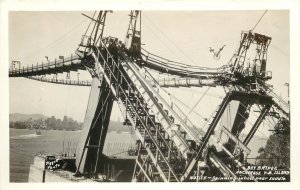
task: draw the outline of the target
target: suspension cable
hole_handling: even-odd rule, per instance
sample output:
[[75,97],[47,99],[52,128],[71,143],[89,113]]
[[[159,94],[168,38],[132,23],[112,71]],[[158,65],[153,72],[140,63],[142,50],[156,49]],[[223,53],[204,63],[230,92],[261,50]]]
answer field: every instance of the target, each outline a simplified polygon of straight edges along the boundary
[[[161,87],[157,81],[146,68],[144,68],[145,70],[149,75],[157,86],[161,89],[168,95],[171,97],[169,98],[173,98],[180,103],[190,110],[192,110],[192,112],[196,114],[202,118],[202,119],[206,120],[207,119],[200,114],[196,112],[191,108],[188,106],[183,102],[177,98],[177,97],[170,93],[168,91]],[[177,106],[178,107],[176,103],[175,106]]]
[[204,97],[209,90],[210,88],[209,86],[207,89],[202,95],[199,99],[194,105],[191,109],[186,115],[184,119],[184,121],[188,118],[189,114],[193,112],[194,110]]
[[155,23],[152,22],[151,19],[149,19],[144,13],[144,18],[145,16],[146,20],[150,21],[148,22],[153,25],[157,30],[158,31],[163,35],[165,39],[166,39],[173,44],[174,47],[178,50],[179,50],[180,53],[190,61],[195,64],[197,64],[187,55],[186,54],[186,53],[182,51],[182,49],[177,46],[173,41],[169,39],[168,35],[167,35],[156,26]]
[[[91,24],[93,21],[94,20],[91,20],[84,34],[85,35],[86,35],[89,29]],[[94,13],[92,17],[93,18],[94,18],[97,11],[94,11]]]
[[53,46],[58,44],[62,43],[62,40],[65,40],[69,34],[75,32],[73,31],[77,31],[82,24],[86,22],[86,20],[84,20],[80,22],[74,26],[69,30],[61,36],[49,44],[44,47],[41,48],[37,51],[33,53],[28,54],[27,56],[23,57],[23,59],[25,59],[32,56],[34,54],[43,52],[44,50],[53,48]]
[[254,31],[254,30],[256,27],[260,22],[268,10],[265,10],[261,17],[260,18],[251,30],[251,32]]

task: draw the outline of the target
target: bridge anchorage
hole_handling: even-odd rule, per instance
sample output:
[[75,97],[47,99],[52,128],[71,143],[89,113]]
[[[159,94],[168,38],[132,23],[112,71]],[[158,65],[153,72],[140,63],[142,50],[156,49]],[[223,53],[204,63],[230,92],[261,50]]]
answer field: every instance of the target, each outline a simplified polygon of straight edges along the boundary
[[[125,43],[114,37],[104,37],[105,22],[109,11],[101,11],[93,17],[85,16],[89,18],[91,22],[78,47],[75,55],[59,60],[50,61],[45,64],[24,68],[12,68],[9,72],[9,77],[24,77],[45,82],[70,85],[91,86],[90,95],[82,132],[82,138],[79,144],[79,153],[76,158],[76,171],[75,176],[82,176],[96,180],[104,176],[106,180],[113,181],[121,172],[125,181],[170,182],[201,181],[201,177],[206,176],[226,177],[228,181],[259,181],[246,169],[249,164],[246,157],[252,152],[248,146],[263,121],[271,116],[276,126],[283,126],[289,129],[289,105],[274,93],[267,81],[273,77],[271,71],[267,71],[267,50],[271,41],[270,37],[250,31],[242,32],[238,50],[234,54],[229,63],[218,68],[208,68],[184,64],[155,55],[142,48],[141,37],[141,11],[130,11],[130,18]],[[205,119],[204,125],[200,126],[190,120],[174,102],[168,100],[172,95],[166,91],[166,87],[201,87],[205,88],[224,87],[226,95],[211,117]],[[104,155],[103,151],[113,105],[117,104],[125,120],[124,124],[132,126],[138,139],[136,149],[126,158],[112,158]],[[78,70],[88,70],[92,77],[92,81],[66,81],[54,79],[48,79],[41,76]],[[237,104],[232,125],[222,124],[221,120],[233,103]],[[252,63],[246,63],[247,53],[251,48],[255,50],[254,58]],[[153,75],[153,71],[158,72],[167,78],[157,80]],[[255,118],[252,124],[247,123],[250,117]],[[260,111],[258,115],[253,112],[254,108]],[[204,181],[211,181],[209,177]]]

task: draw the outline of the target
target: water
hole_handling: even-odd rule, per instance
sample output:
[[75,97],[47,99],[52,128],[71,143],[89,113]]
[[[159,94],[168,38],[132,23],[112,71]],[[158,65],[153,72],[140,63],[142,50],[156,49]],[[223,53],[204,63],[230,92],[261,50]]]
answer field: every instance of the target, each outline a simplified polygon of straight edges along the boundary
[[[32,164],[34,156],[40,152],[55,153],[63,153],[63,143],[67,146],[67,142],[70,142],[74,147],[80,138],[81,132],[79,131],[60,131],[52,130],[46,131],[42,130],[42,135],[36,135],[34,130],[22,129],[10,129],[10,182],[28,182],[30,164]],[[110,132],[107,136],[106,143],[104,149],[104,153],[107,152],[110,154],[118,154],[118,152],[122,152],[131,145],[134,146],[135,138],[129,133],[120,133]],[[108,152],[107,147],[113,147],[113,150]],[[122,147],[118,147],[119,143],[123,145]]]
[[[77,143],[80,138],[81,132],[79,131],[60,131],[52,130],[46,131],[42,130],[42,135],[36,135],[34,130],[22,129],[10,129],[10,182],[28,182],[30,164],[32,164],[34,156],[40,152],[57,153],[63,153],[63,142],[65,142],[65,147],[68,141],[73,144]],[[136,138],[129,133],[123,132],[124,133],[110,132],[107,136],[104,151],[106,155],[120,155],[131,146],[134,146]],[[250,144],[249,143],[249,148],[252,150],[250,156],[252,158],[257,156],[257,150],[261,147],[265,145],[266,139],[264,138],[254,137]],[[254,160],[249,160],[249,162],[254,162]]]

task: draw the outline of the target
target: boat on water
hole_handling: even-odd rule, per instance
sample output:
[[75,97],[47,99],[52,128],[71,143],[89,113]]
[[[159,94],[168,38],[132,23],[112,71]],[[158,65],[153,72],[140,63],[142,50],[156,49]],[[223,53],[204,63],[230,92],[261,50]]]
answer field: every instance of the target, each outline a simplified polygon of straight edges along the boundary
[[37,123],[35,127],[36,131],[36,135],[41,135],[41,129],[46,129],[47,127],[47,123],[46,125],[45,119],[44,121],[41,117],[41,121]]
[[40,127],[36,129],[36,135],[41,135],[41,132]]

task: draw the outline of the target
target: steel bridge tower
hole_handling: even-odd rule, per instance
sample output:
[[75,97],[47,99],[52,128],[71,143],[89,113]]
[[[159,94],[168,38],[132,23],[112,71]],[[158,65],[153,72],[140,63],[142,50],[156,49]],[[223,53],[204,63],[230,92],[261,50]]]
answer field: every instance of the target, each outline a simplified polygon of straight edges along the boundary
[[[74,55],[62,61],[49,62],[48,64],[15,70],[10,70],[10,77],[29,77],[72,70],[85,69],[89,71],[92,77],[91,88],[80,144],[80,150],[76,160],[77,169],[76,174],[96,178],[99,173],[103,173],[105,166],[109,159],[103,152],[113,104],[117,104],[125,118],[125,123],[131,125],[138,139],[136,157],[132,177],[132,181],[176,181],[190,181],[192,176],[200,176],[202,172],[210,172],[220,176],[229,177],[237,181],[237,170],[246,170],[245,159],[250,152],[247,146],[263,121],[270,111],[278,113],[289,124],[289,105],[281,106],[279,97],[274,94],[266,82],[272,77],[270,72],[266,70],[267,58],[267,50],[272,38],[250,31],[242,33],[239,49],[229,64],[216,69],[210,69],[173,62],[150,53],[141,47],[141,11],[130,11],[130,20],[125,41],[124,43],[117,38],[103,36],[106,18],[108,11],[100,11],[98,15],[91,17],[87,16],[93,23],[88,29]],[[162,87],[183,87],[224,86],[227,90],[226,95],[214,114],[207,122],[207,129],[198,128],[191,121],[183,119],[183,115],[164,99]],[[239,102],[234,121],[231,126],[221,126],[221,134],[227,137],[227,141],[220,141],[214,132],[227,107],[233,101]],[[261,112],[245,138],[241,139],[240,135],[250,114],[250,108],[257,106]],[[176,79],[159,81],[153,78],[149,70],[153,70],[177,77]],[[252,47],[257,48],[253,66],[247,65],[245,62],[248,50]],[[210,167],[210,171],[205,169]]]

